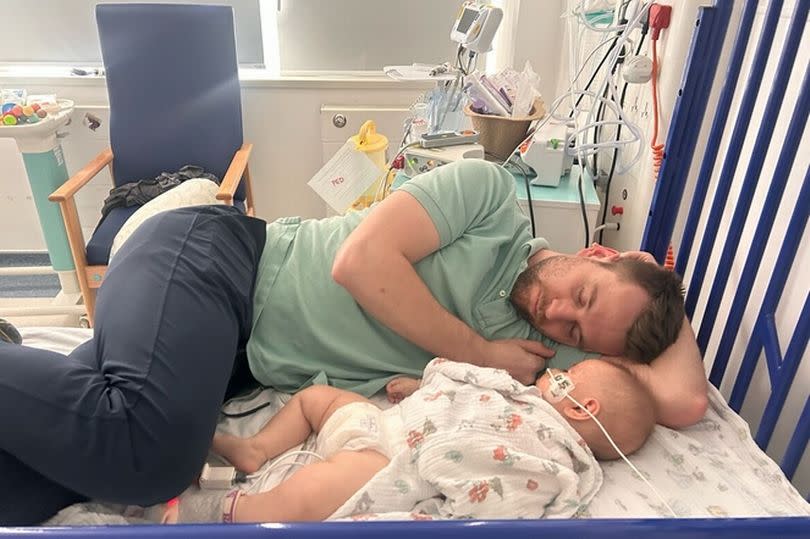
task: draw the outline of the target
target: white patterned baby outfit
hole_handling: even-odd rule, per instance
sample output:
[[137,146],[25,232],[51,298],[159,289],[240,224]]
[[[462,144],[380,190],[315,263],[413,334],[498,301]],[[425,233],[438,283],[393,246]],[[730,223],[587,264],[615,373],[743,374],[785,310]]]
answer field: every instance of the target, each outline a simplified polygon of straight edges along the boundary
[[506,371],[435,359],[426,368],[420,389],[396,406],[379,414],[378,442],[392,461],[329,518],[357,518],[362,514],[410,511],[432,497],[434,513],[443,518],[517,518],[570,517],[590,502],[602,484],[602,472],[593,455],[579,435],[555,409],[542,398],[536,388],[524,386],[510,377]]

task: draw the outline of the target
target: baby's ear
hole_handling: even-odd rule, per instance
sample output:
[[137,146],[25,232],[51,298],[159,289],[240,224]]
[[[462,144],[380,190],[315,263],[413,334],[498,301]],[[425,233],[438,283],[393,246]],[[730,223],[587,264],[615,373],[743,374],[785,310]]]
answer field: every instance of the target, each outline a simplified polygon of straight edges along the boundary
[[[590,420],[592,415],[597,416],[601,408],[599,401],[595,398],[586,398],[578,400],[578,401],[582,406],[577,405],[569,400],[567,405],[564,410],[564,414],[571,419],[577,421],[581,421]],[[591,416],[587,413],[590,412]]]

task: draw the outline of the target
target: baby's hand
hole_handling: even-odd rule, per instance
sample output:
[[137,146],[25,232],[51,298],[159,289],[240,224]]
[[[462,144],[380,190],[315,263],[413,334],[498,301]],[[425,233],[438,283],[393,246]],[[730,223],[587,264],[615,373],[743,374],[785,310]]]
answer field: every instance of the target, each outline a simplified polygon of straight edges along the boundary
[[389,381],[386,385],[386,391],[389,402],[396,404],[412,394],[419,388],[420,380],[407,377],[400,377]]

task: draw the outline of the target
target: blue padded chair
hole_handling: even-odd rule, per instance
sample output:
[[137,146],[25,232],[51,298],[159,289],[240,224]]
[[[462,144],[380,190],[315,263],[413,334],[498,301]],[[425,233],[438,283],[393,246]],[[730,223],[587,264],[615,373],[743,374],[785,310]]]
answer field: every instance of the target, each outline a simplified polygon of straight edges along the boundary
[[75,193],[107,165],[116,186],[177,170],[186,164],[200,165],[223,180],[216,198],[226,204],[239,205],[247,214],[253,215],[252,191],[247,163],[253,145],[243,143],[241,103],[232,8],[226,6],[159,4],[99,4],[95,9],[110,106],[110,148],[105,150],[52,194],[49,199],[60,204],[89,320],[92,325],[96,289],[102,284],[114,236],[138,207],[114,208],[98,225],[85,246],[74,199]]

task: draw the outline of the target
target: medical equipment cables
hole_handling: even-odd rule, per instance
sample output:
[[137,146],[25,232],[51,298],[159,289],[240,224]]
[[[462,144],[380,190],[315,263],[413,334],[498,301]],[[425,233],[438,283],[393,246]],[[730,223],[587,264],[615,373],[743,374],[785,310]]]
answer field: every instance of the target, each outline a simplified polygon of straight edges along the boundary
[[246,417],[263,409],[271,405],[271,402],[265,402],[251,409],[245,411],[233,413],[225,412],[223,409],[220,413],[224,416],[228,418],[241,418]]
[[477,63],[477,55],[474,51],[470,50],[468,52],[468,58],[466,66],[463,65],[462,54],[463,50],[467,50],[463,45],[459,44],[456,54],[457,66],[460,72],[465,76],[472,72],[474,70]]
[[[614,148],[609,173],[606,181],[604,201],[600,226],[598,227],[599,231],[599,243],[601,244],[603,240],[603,231],[606,227],[607,210],[611,187],[616,168],[616,164],[618,157],[618,147]],[[643,24],[641,31],[641,37],[635,51],[635,56],[639,55],[649,28],[648,21]],[[624,104],[629,83],[625,81],[622,91],[619,103],[620,108],[624,106]],[[617,126],[616,141],[620,138],[622,126]]]
[[[592,243],[597,243],[601,244],[601,235],[604,230],[620,230],[620,222],[611,222],[609,223],[604,223],[594,228],[592,238]],[[599,236],[599,241],[597,241],[597,236]]]
[[574,385],[569,376],[562,371],[558,371],[558,374],[554,374],[551,368],[547,368],[549,375],[549,387],[548,392],[552,399],[546,398],[546,393],[542,396],[551,402],[559,402],[563,397],[568,399],[586,413],[595,423],[614,449],[624,461],[633,471],[655,494],[658,498],[669,511],[674,518],[679,518],[674,510],[657,490],[619,448],[602,424],[590,410],[569,394],[574,389]]
[[[593,73],[592,80],[606,60],[610,60],[610,70],[618,63],[619,51],[624,51],[625,45],[634,43],[630,36],[630,31],[646,19],[649,5],[644,3],[629,23],[610,28],[623,30],[621,36],[608,38],[597,44],[586,58],[579,70],[575,69],[574,58],[573,30],[570,26],[573,17],[567,16],[569,27],[569,45],[571,50],[569,55],[570,73],[576,72],[565,91],[552,102],[548,113],[509,154],[501,165],[505,165],[513,159],[520,146],[528,142],[537,130],[552,119],[566,124],[574,118],[575,131],[566,138],[566,153],[573,140],[576,151],[577,161],[582,170],[586,165],[586,157],[606,147],[617,149],[621,146],[638,143],[645,138],[639,128],[626,119],[621,109],[617,109],[614,85],[610,84],[606,76],[597,93],[584,90],[574,91],[575,84],[590,60],[602,46],[610,43],[611,47]],[[580,134],[600,125],[626,125],[629,131],[634,135],[634,139],[603,143],[579,145],[575,142]],[[585,96],[591,97],[595,103],[601,101],[617,116],[618,120],[604,121],[597,124],[591,119],[595,106],[590,107],[588,121],[581,129],[577,126],[576,117],[578,112],[584,112],[579,109],[579,104]],[[580,208],[582,212],[585,229],[585,238],[584,247],[588,247],[590,240],[589,226],[582,187],[583,175],[579,179]],[[565,118],[555,114],[566,97],[571,98],[573,115]],[[621,173],[627,172],[640,158],[642,149],[641,145],[631,161]],[[604,98],[600,94],[609,92],[611,100]],[[579,94],[580,98],[574,104],[573,93]],[[593,82],[589,80],[588,87]]]
[[[545,117],[538,121],[535,127],[529,130],[527,134],[513,150],[505,160],[500,165],[505,165],[512,161],[520,147],[529,141],[537,130],[546,124],[550,120],[555,120],[561,124],[567,123],[570,118],[565,118],[555,114],[556,110],[560,107],[565,98],[568,97],[568,93],[569,88],[566,88],[565,93],[556,98],[551,104],[548,112]],[[607,39],[597,45],[586,60],[590,59],[600,47],[611,42],[613,39]],[[578,91],[583,98],[586,94],[591,97],[598,98],[596,94],[590,92]],[[585,69],[585,65],[582,66],[574,79],[575,81]],[[611,106],[610,101],[606,105]]]
[[654,179],[657,180],[664,155],[664,144],[657,141],[659,126],[659,107],[657,79],[658,75],[657,45],[658,37],[655,29],[651,38],[652,46],[652,71],[651,86],[653,106],[653,134],[650,145],[653,157],[653,171]]
[[[271,401],[267,401],[247,410],[239,412],[227,412],[222,408],[220,412],[224,417],[237,419],[249,416],[271,405]],[[229,404],[233,402],[251,400],[264,390],[269,388],[269,386],[260,385],[255,390],[248,393],[243,396],[230,399],[224,404]]]
[[[611,46],[594,69],[589,80],[585,85],[584,90],[588,90],[591,86],[602,67],[609,57],[611,52],[615,47],[616,42],[624,31],[623,28],[617,36],[603,40],[602,42],[595,46],[591,53],[583,62],[583,64],[574,80],[578,79],[579,75],[593,55],[601,46],[607,43],[611,43]],[[578,107],[585,95],[580,95],[576,103],[577,107]],[[629,1],[625,1],[620,9],[626,12],[626,7]],[[573,116],[576,110],[572,109],[569,113],[569,118]],[[620,17],[624,18],[624,12]],[[624,23],[626,26],[626,19]]]
[[[617,18],[620,25],[626,25],[628,21],[625,17],[629,1],[623,3],[617,11]],[[617,63],[612,66],[611,75],[615,76],[617,69],[624,65],[626,57],[626,52],[622,51],[623,55],[619,56]],[[597,122],[604,119],[604,102],[600,101],[596,117]],[[593,168],[595,177],[599,174],[598,161],[598,152],[593,155]],[[595,128],[593,135],[593,144],[599,143],[600,128]],[[618,31],[615,39],[617,42],[624,30]],[[605,90],[602,97],[607,98],[607,90]],[[622,126],[620,124],[616,129],[620,131]],[[609,55],[613,47],[608,52]],[[620,101],[620,107],[623,105]]]
[[[589,111],[586,124],[580,128],[579,119],[579,113],[574,97],[575,78],[572,78],[568,89],[573,113],[574,131],[566,141],[566,149],[569,143],[569,138],[573,139],[575,143],[574,149],[580,168],[580,173],[578,184],[581,211],[585,228],[584,248],[588,248],[591,238],[591,234],[584,202],[583,184],[588,155],[596,155],[605,144],[598,142],[591,144],[582,144],[578,142],[581,137],[585,138],[589,129],[598,129],[599,125],[626,124],[629,130],[636,136],[636,140],[630,141],[616,141],[613,145],[614,149],[620,144],[634,143],[643,139],[638,127],[628,122],[625,118],[621,107],[615,110],[618,121],[595,121],[594,114],[597,101],[594,101]],[[614,75],[620,59],[620,53],[624,53],[626,44],[631,41],[629,37],[630,31],[638,25],[642,18],[646,16],[648,7],[644,6],[636,15],[631,22],[615,27],[621,30],[608,53],[610,67],[595,97],[601,104],[610,103],[601,97],[602,93],[611,95],[611,109],[616,101]],[[572,17],[567,18],[569,42],[569,74],[579,73],[576,68],[576,59],[580,56],[575,47]],[[640,144],[632,165],[640,158],[641,152]]]
[[[592,155],[596,156],[602,144],[595,141],[593,145],[584,145],[577,142],[581,132],[584,139],[587,134],[587,130],[591,128],[598,130],[598,125],[608,125],[612,122],[603,121],[594,123],[591,119],[596,102],[591,107],[586,125],[580,129],[578,106],[574,99],[574,92],[575,78],[572,78],[569,88],[572,112],[571,118],[574,123],[574,132],[571,136],[575,142],[577,161],[580,167],[580,175],[578,181],[578,186],[580,205],[584,225],[584,247],[586,248],[590,245],[591,233],[584,201],[583,184],[587,161],[585,152],[586,146],[594,149]],[[611,60],[608,74],[605,78],[598,94],[607,94],[609,90],[613,98],[613,90],[612,77],[620,60],[623,61],[624,55],[619,56],[620,51],[624,54],[625,44],[629,41],[628,33],[622,33],[628,28],[628,23],[614,27],[617,35],[606,55]],[[577,73],[575,61],[580,56],[574,45],[574,34],[572,26],[572,18],[568,17],[569,41],[569,73]],[[631,31],[644,13],[643,8],[629,27]],[[604,108],[605,99],[600,99],[600,109]],[[620,110],[616,113],[621,121],[622,117]],[[566,147],[570,142],[566,139]]]
[[[549,121],[553,119],[561,123],[566,123],[571,120],[571,116],[561,116],[555,113],[562,103],[569,95],[571,84],[564,92],[553,101],[549,108],[548,114],[538,122],[536,126],[528,132],[526,137],[520,141],[502,164],[504,164],[512,159],[519,148],[531,139],[535,132]],[[597,52],[602,46],[615,42],[616,38],[610,37],[597,44],[585,59],[583,63],[572,80],[572,84],[576,82],[587,67],[587,63]],[[572,112],[584,112],[579,109],[579,104],[584,97],[590,97],[596,100],[602,100],[601,96],[594,92],[590,92],[586,89],[593,83],[589,80],[584,89],[575,91],[579,97]],[[630,28],[637,26],[641,20],[645,20],[649,5],[645,4],[629,23]],[[620,141],[621,145],[632,144],[644,139],[640,129],[625,120],[624,125],[635,127],[633,132],[638,138],[628,141]],[[612,57],[609,50],[592,74],[593,79],[606,61]],[[619,39],[622,45],[634,42],[629,36],[629,31],[625,31]],[[625,116],[615,109],[617,100],[612,101],[605,99],[606,106],[611,107],[617,115],[623,118]],[[627,167],[631,168],[640,157],[640,152]],[[615,149],[618,145],[613,143],[601,144]],[[613,57],[615,62],[618,55],[614,53]],[[570,142],[570,137],[565,141],[568,146]],[[599,92],[604,91],[604,85]]]
[[[465,67],[462,57],[462,52],[467,49],[463,45],[459,44],[456,55],[456,65],[452,66],[456,69],[456,75],[452,82],[450,92],[445,94],[446,101],[440,115],[435,124],[435,128],[439,129],[443,126],[448,113],[452,108],[455,113],[460,105],[464,83],[464,77],[469,74],[474,67],[477,59],[477,54],[473,51],[468,51],[468,59]],[[445,92],[447,92],[447,83],[445,86]]]
[[[581,91],[594,100],[594,106],[582,111],[575,106],[576,113],[588,111],[588,116],[584,125],[570,136],[579,138],[579,134],[603,125],[625,125],[632,135],[633,139],[603,142],[593,144],[576,144],[577,154],[580,158],[589,156],[605,148],[615,148],[642,141],[644,137],[640,129],[628,119],[621,108],[617,106],[618,100],[617,96],[618,88],[614,81],[614,66],[619,63],[620,55],[624,57],[625,44],[634,42],[630,37],[629,29],[619,39],[609,57],[609,70],[602,83],[596,92]],[[616,115],[617,120],[597,122],[595,117],[596,109],[595,102],[602,102]],[[631,29],[635,28],[647,16],[649,5],[645,4],[628,24],[623,26]],[[639,144],[638,149],[632,160],[618,172],[625,173],[642,157],[643,145]],[[572,60],[577,57],[574,48],[573,39],[569,39]],[[607,92],[610,97],[609,99],[603,99],[602,94]],[[569,95],[575,92],[569,86]],[[569,31],[569,37],[573,37],[573,31]]]

